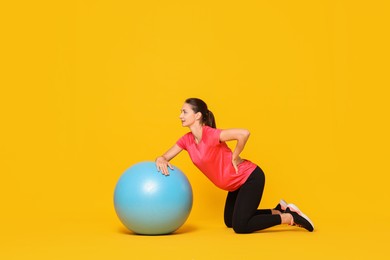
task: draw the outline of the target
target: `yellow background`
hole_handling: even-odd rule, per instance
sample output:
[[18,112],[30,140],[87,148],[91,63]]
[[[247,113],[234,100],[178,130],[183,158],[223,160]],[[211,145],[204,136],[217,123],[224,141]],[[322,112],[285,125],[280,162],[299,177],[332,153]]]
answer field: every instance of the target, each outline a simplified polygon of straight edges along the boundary
[[[0,5],[1,48],[0,53],[1,169],[0,259],[199,259],[288,258],[385,259],[389,238],[389,105],[389,6],[385,1],[93,1],[3,1]],[[248,235],[238,235],[224,226],[222,217],[225,192],[217,189],[193,166],[185,151],[171,162],[187,174],[194,191],[194,205],[190,218],[175,235],[155,237],[135,236],[125,230],[115,214],[113,206],[113,193],[116,182],[124,170],[139,161],[150,160],[163,153],[188,129],[182,128],[177,116],[186,97],[199,97],[205,100],[216,116],[218,128],[245,127],[253,133],[242,155],[259,164],[266,173],[266,185],[261,208],[274,207],[281,197],[296,204],[315,222],[316,230],[313,234],[287,225]]]

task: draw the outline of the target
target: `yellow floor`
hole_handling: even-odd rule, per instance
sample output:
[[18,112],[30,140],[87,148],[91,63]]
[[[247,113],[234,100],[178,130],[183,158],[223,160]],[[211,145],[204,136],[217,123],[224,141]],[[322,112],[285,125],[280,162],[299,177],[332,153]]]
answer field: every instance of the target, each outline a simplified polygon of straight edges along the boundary
[[212,221],[196,221],[191,218],[174,234],[162,236],[143,236],[135,235],[125,229],[113,213],[111,217],[101,218],[89,218],[85,216],[63,219],[59,215],[57,221],[46,222],[37,220],[32,221],[36,223],[21,223],[16,227],[4,226],[0,236],[0,259],[264,259],[272,257],[276,259],[339,259],[386,259],[388,255],[387,249],[389,238],[390,225],[386,223],[386,219],[377,219],[370,223],[366,221],[367,217],[362,217],[353,223],[349,222],[337,223],[333,220],[320,219],[316,216],[316,230],[312,233],[294,227],[280,226],[256,233],[247,235],[237,235],[230,229],[225,228],[222,221],[216,218]]

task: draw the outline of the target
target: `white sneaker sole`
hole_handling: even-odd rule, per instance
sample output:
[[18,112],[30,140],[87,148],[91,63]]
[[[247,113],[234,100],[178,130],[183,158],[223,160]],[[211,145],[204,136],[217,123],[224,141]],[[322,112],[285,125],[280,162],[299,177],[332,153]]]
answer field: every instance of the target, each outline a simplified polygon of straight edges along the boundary
[[312,226],[314,230],[314,225],[310,219],[303,213],[302,213],[296,205],[292,204],[288,204],[287,207],[291,209],[290,210],[297,213],[304,218],[312,225]]

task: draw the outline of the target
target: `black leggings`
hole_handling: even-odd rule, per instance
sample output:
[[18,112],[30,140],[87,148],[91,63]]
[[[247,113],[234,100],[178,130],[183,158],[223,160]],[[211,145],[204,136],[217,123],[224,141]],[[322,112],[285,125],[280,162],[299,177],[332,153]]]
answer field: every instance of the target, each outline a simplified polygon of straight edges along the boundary
[[271,209],[257,209],[261,200],[265,182],[265,176],[260,167],[257,167],[251,174],[247,180],[238,190],[228,193],[225,206],[224,215],[224,220],[227,227],[232,228],[237,233],[249,233],[281,224],[281,219],[280,215],[272,215]]

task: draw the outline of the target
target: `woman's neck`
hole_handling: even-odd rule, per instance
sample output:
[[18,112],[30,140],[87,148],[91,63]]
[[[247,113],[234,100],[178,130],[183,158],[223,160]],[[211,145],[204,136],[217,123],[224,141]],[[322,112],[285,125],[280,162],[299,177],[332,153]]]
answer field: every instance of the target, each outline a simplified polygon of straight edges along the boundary
[[203,125],[199,124],[195,124],[191,126],[190,125],[190,130],[194,136],[196,143],[199,143],[201,141],[202,137],[202,133]]

